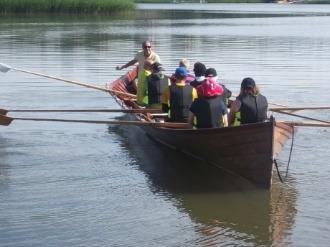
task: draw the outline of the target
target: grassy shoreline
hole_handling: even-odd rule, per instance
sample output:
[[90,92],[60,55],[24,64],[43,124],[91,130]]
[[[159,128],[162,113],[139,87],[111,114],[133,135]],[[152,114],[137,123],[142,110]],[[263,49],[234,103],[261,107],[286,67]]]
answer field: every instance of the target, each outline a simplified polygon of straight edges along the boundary
[[[206,0],[208,4],[209,3],[275,3],[281,0]],[[287,0],[291,3],[298,4],[330,4],[330,0]],[[135,0],[136,3],[173,3],[173,0]],[[197,0],[176,0],[176,2],[181,3],[198,3],[201,1]]]
[[[265,0],[207,0],[207,3],[266,3],[271,1]],[[173,0],[135,0],[135,3],[173,3]],[[197,0],[176,0],[177,3],[198,3],[201,1]]]
[[[136,6],[136,3],[173,3],[173,0],[0,0],[0,16],[13,15],[49,14],[78,15],[84,14],[93,15],[107,15],[134,10]],[[274,0],[207,0],[208,3],[269,3],[274,2]],[[304,4],[330,4],[330,0],[299,0],[294,3]],[[177,2],[189,2],[191,3],[200,1],[198,0],[177,0]]]
[[135,5],[134,0],[0,0],[0,15],[19,14],[45,14],[43,13],[52,14],[109,14],[121,11],[126,11],[135,9]]

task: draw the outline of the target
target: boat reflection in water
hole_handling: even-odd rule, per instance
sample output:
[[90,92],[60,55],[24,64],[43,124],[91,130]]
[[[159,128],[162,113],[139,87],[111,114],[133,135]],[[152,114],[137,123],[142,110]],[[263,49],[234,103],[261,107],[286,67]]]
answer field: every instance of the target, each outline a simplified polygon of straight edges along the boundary
[[295,209],[296,193],[290,184],[281,184],[275,180],[271,190],[260,189],[248,181],[222,171],[218,168],[207,165],[202,165],[197,161],[185,155],[166,148],[153,141],[138,127],[127,127],[110,126],[110,132],[116,131],[123,139],[123,143],[137,161],[138,167],[146,174],[151,182],[151,191],[164,195],[174,201],[178,210],[182,210],[189,215],[195,226],[195,230],[200,237],[193,243],[210,246],[226,243],[231,243],[238,246],[246,245],[250,246],[261,245],[267,245],[282,246],[288,244],[287,238],[290,234],[295,215]]

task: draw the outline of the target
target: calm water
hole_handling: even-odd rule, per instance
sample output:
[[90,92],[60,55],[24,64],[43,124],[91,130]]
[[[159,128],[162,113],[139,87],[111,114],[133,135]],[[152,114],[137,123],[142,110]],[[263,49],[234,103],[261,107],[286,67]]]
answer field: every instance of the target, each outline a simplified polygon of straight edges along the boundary
[[[211,167],[204,167],[194,161],[156,145],[137,128],[100,125],[49,123],[15,121],[8,127],[0,127],[0,246],[328,246],[330,239],[330,170],[329,129],[300,128],[294,140],[294,146],[289,175],[282,185],[274,175],[275,184],[271,191],[258,190],[252,186]],[[294,106],[329,105],[330,79],[330,5],[258,5],[176,4],[172,5],[140,5],[140,10],[132,16],[121,18],[0,18],[0,61],[15,67],[98,85],[103,85],[119,76],[122,72],[114,70],[115,66],[127,62],[140,47],[141,41],[147,38],[154,40],[154,48],[159,54],[168,73],[173,72],[180,58],[187,57],[193,62],[201,61],[217,69],[221,79],[236,94],[242,77],[251,76],[255,79],[270,102]],[[113,108],[118,106],[108,94],[97,91],[13,71],[0,75],[0,106],[5,109],[42,108]],[[98,119],[121,118],[122,114],[65,114],[53,113],[46,117]],[[279,160],[280,170],[284,177],[290,146],[286,146]],[[309,115],[329,120],[330,111],[320,111]],[[46,114],[10,114],[14,116],[46,116]]]

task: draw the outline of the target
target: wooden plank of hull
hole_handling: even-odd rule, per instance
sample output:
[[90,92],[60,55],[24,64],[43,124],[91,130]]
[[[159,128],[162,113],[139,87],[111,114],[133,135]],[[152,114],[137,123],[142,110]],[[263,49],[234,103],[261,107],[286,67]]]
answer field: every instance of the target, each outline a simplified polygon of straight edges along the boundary
[[281,123],[275,122],[274,145],[274,158],[277,158],[279,155],[281,150],[288,140],[294,133],[294,127],[284,123]]
[[[277,123],[273,120],[269,122],[260,123],[217,129],[201,129],[197,130],[187,129],[176,129],[160,128],[148,126],[140,126],[148,135],[155,140],[163,144],[219,167],[231,173],[249,180],[265,188],[270,188],[272,179],[273,163],[273,159],[279,155],[280,151],[293,132],[293,127],[283,123]],[[132,70],[109,85],[110,89],[119,90],[127,93],[126,85],[135,78],[137,74],[137,70]],[[133,101],[126,100],[120,95],[116,95],[112,94],[120,105],[125,108],[135,108],[140,107]],[[149,120],[148,116],[141,114],[134,115],[138,119],[143,118]]]
[[249,125],[219,129],[191,130],[182,130],[159,128],[143,128],[153,138],[161,142],[174,147],[178,150],[196,157],[202,160],[219,167],[229,172],[247,179],[263,187],[269,188],[271,184],[273,162],[273,145],[272,141],[273,135],[273,127],[271,122],[259,124]]

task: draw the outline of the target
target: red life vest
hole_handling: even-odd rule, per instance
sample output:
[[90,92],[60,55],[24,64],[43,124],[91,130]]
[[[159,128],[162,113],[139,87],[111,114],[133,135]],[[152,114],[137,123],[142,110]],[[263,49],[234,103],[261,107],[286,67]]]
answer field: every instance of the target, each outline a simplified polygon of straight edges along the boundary
[[222,95],[224,92],[224,90],[222,86],[218,83],[211,77],[206,77],[204,81],[198,86],[196,88],[197,92],[199,97],[212,97]]

